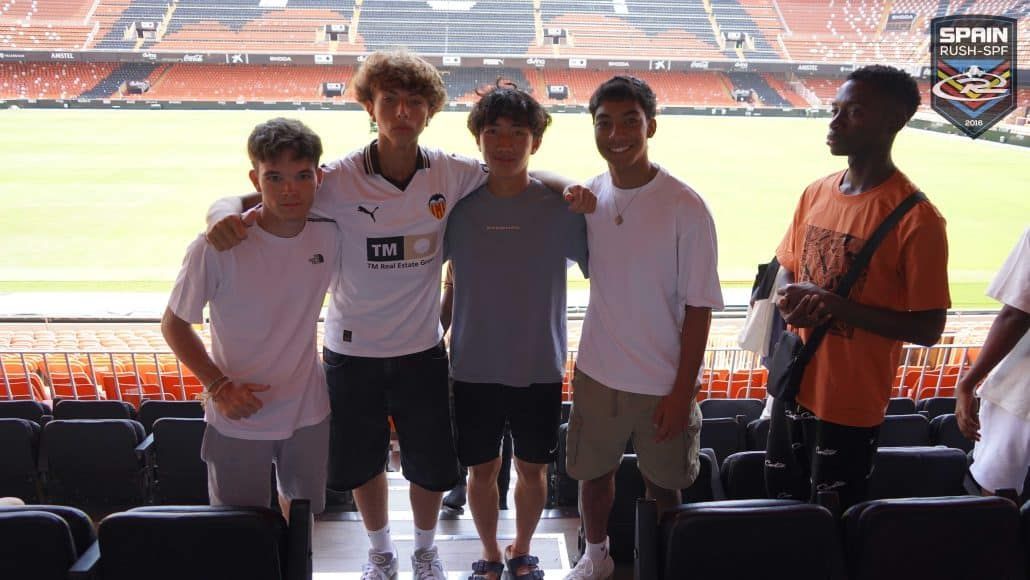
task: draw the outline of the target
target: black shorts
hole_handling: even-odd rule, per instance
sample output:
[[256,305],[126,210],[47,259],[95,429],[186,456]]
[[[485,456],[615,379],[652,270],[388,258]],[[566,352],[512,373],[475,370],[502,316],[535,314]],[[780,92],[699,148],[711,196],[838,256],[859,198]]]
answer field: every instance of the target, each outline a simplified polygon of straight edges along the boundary
[[561,383],[540,383],[525,387],[514,387],[493,383],[469,383],[454,380],[454,400],[458,455],[461,465],[472,466],[490,461],[498,457],[505,423],[510,427],[514,444],[514,456],[525,462],[540,464],[554,462],[557,457],[557,437],[561,411]]
[[390,431],[387,417],[392,417],[399,441],[403,474],[411,482],[431,491],[448,491],[458,482],[458,468],[451,425],[448,386],[449,367],[446,351],[442,344],[421,352],[397,357],[375,358],[344,355],[325,348],[323,353],[332,412],[331,417],[328,488],[341,491],[359,487],[384,471],[389,451]]

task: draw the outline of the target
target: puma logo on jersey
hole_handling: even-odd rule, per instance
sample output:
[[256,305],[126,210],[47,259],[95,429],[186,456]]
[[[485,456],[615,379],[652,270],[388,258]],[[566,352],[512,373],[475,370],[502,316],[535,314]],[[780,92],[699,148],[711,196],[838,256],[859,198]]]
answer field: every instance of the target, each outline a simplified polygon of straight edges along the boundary
[[376,222],[375,213],[379,210],[379,206],[376,206],[373,210],[369,210],[362,206],[358,206],[358,212],[366,214],[370,217],[374,224]]

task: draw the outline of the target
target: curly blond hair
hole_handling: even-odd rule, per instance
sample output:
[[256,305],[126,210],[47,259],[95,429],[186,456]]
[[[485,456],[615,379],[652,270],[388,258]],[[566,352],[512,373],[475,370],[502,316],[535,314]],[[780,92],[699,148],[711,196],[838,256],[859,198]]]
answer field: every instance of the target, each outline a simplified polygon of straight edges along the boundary
[[402,49],[396,49],[375,52],[368,56],[351,81],[358,101],[362,103],[372,103],[375,89],[400,89],[418,94],[426,99],[431,115],[440,112],[447,100],[447,95],[442,77],[435,67],[422,58]]

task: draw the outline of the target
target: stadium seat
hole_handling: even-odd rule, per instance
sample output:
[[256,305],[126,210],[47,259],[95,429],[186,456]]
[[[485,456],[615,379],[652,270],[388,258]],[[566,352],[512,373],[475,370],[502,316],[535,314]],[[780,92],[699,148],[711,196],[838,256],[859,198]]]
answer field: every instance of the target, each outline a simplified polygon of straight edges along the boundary
[[636,578],[643,580],[682,578],[714,578],[725,579],[786,578],[814,579],[843,578],[844,566],[836,521],[830,511],[822,506],[789,500],[732,500],[682,505],[665,514],[658,524],[655,504],[651,501],[638,501]]
[[111,515],[100,522],[98,533],[99,557],[78,561],[75,571],[85,578],[89,572],[101,571],[103,580],[180,580],[184,578],[213,579],[245,578],[249,580],[309,580],[312,576],[311,553],[311,522],[310,501],[294,500],[290,507],[290,525],[275,510],[254,507],[168,506],[143,507]]
[[701,502],[725,499],[725,493],[722,486],[720,467],[713,449],[703,447],[699,452],[699,467],[698,474],[694,482],[688,487],[681,490],[682,502],[687,503]]
[[79,507],[91,514],[98,515],[143,504],[146,492],[145,471],[141,452],[136,449],[145,437],[142,426],[137,421],[121,419],[103,419],[99,420],[53,420],[44,427],[42,438],[42,460],[47,478],[48,492],[52,502]]
[[943,414],[955,413],[956,397],[942,397],[932,397],[920,399],[916,405],[916,411],[924,414],[929,421]]
[[52,418],[52,413],[51,408],[39,401],[29,401],[31,400],[18,401],[0,400],[0,418],[19,418],[33,421],[41,426]]
[[759,419],[765,405],[764,401],[759,399],[709,399],[700,402],[699,406],[703,417],[707,419],[714,418],[735,418],[743,415],[745,425],[751,421]]
[[915,414],[916,412],[915,400],[907,397],[894,397],[889,400],[885,413],[887,415],[900,415]]
[[91,400],[82,400],[68,399],[56,401],[54,405],[53,415],[54,419],[61,420],[86,419],[136,419],[135,408],[123,401]]
[[89,517],[81,511],[71,507],[43,505],[0,506],[0,578],[15,580],[25,578],[36,580],[66,580],[72,566],[80,556],[87,552],[95,539],[93,524]]
[[750,422],[747,426],[747,450],[765,450],[767,446],[767,442],[770,425],[770,420],[766,418]]
[[974,442],[966,438],[959,429],[957,419],[954,413],[943,414],[933,418],[930,422],[931,442],[934,445],[942,445],[959,449],[968,452],[972,450],[974,446]]
[[720,464],[725,458],[734,453],[745,450],[746,424],[741,417],[727,418],[703,418],[700,436],[700,447],[713,449]]
[[729,455],[721,466],[722,485],[727,499],[735,500],[748,499],[766,499],[767,495],[764,476],[765,451],[746,451]]
[[[1025,565],[1027,570],[1030,571],[1030,500],[1025,502],[1020,510],[1021,518],[1021,531],[1022,547],[1026,558]],[[1030,493],[1030,490],[1025,489],[1023,493]],[[1030,472],[1028,472],[1028,481],[1030,481]]]
[[925,416],[918,414],[910,414],[908,415],[890,415],[886,416],[880,428],[878,443],[879,447],[930,446],[930,433],[929,422]]
[[846,511],[843,518],[848,569],[852,580],[884,580],[920,578],[947,579],[983,578],[1000,579],[1024,579],[1025,555],[1019,545],[1019,514],[1014,504],[1004,498],[964,496],[960,497],[917,498],[875,500],[857,504]]
[[41,485],[38,467],[38,456],[40,437],[40,427],[36,422],[18,418],[1,418],[0,423],[0,497],[17,497],[26,502],[41,501]]
[[146,400],[141,403],[138,413],[138,419],[143,426],[146,433],[151,433],[154,422],[161,418],[204,418],[204,410],[199,401],[176,401]]
[[916,497],[929,497],[961,495],[968,492],[965,486],[967,463],[966,454],[958,449],[942,447],[895,447],[878,449],[874,461],[874,467],[869,486],[868,498],[873,499]]
[[153,431],[144,441],[141,448],[147,451],[151,461],[154,484],[154,499],[157,504],[208,504],[207,475],[206,463],[201,459],[201,448],[206,424],[203,419],[193,418],[171,418],[167,417],[156,420],[153,425]]

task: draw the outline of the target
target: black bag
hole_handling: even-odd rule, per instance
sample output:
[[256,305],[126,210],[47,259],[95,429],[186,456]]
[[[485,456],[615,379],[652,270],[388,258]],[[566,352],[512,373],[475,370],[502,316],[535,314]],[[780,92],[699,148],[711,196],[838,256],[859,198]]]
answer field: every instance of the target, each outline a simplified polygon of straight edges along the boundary
[[[807,345],[796,332],[784,332],[781,336],[768,360],[768,370],[767,393],[775,398],[788,403],[793,403],[800,389],[805,369],[829,328],[830,321],[815,328],[810,336]],[[874,232],[857,256],[835,292],[842,297],[846,297],[860,274],[867,266],[874,251],[886,235],[915,204],[927,198],[922,192],[915,192],[899,204]]]
[[805,349],[805,343],[797,333],[787,331],[782,333],[767,363],[768,370],[767,393],[777,399],[787,402],[793,402],[799,391],[804,372],[805,364],[800,362]]

